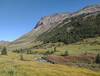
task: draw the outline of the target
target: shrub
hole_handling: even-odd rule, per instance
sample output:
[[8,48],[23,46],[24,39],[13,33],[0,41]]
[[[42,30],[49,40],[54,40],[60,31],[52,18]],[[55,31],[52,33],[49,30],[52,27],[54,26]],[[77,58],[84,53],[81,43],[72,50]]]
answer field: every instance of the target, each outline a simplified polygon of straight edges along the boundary
[[51,50],[49,50],[45,52],[45,55],[48,55],[53,54],[53,51]]
[[57,50],[55,46],[53,50],[55,53]]
[[33,54],[32,50],[28,49],[27,50],[27,54]]
[[56,47],[55,47],[51,50],[47,50],[45,53],[45,55],[55,54],[53,53],[57,52]]
[[40,57],[43,59],[46,60],[47,58],[47,56]]
[[24,60],[23,54],[20,54],[20,60],[24,61],[22,60]]
[[69,55],[68,51],[63,51],[65,52],[60,55],[62,56],[68,56]]
[[23,53],[23,49],[20,49],[20,60],[24,60]]
[[4,46],[1,52],[1,55],[7,55],[7,48],[5,47]]
[[15,53],[20,53],[20,50],[16,49],[16,50],[11,51]]
[[98,64],[100,64],[100,54],[97,54],[96,59],[95,63],[96,62]]

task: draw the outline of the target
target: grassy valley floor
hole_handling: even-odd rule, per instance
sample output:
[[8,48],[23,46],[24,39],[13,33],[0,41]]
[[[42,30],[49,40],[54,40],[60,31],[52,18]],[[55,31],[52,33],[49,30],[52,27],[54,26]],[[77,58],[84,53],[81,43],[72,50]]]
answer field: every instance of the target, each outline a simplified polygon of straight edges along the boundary
[[86,69],[82,68],[70,67],[64,65],[54,64],[47,63],[37,62],[35,60],[37,57],[33,55],[28,55],[24,54],[25,60],[26,61],[21,61],[19,57],[21,55],[13,53],[8,53],[8,55],[6,56],[1,56],[0,54],[0,76],[100,76],[100,71],[96,72]]

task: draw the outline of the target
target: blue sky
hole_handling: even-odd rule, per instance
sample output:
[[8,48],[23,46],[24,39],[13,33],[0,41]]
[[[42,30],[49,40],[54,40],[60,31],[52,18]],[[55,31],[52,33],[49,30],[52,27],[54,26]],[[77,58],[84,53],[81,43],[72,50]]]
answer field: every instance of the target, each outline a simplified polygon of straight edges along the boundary
[[35,25],[36,25],[37,21],[39,21],[41,17],[54,14],[54,13],[67,12],[74,12],[88,5],[97,4],[99,4],[100,2],[100,0],[0,0],[0,40],[7,40],[11,41],[16,39],[26,33],[32,30]]

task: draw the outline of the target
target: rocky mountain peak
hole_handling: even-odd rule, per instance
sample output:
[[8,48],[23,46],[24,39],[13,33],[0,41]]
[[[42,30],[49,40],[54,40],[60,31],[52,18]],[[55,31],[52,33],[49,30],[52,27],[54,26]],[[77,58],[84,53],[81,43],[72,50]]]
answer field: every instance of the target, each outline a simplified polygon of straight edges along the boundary
[[60,22],[61,22],[66,18],[70,16],[70,14],[66,13],[57,13],[55,14],[54,14],[50,16],[46,16],[42,18],[41,19],[37,24],[35,28],[35,29],[39,27],[46,28],[47,29],[52,26],[55,26],[53,24]]

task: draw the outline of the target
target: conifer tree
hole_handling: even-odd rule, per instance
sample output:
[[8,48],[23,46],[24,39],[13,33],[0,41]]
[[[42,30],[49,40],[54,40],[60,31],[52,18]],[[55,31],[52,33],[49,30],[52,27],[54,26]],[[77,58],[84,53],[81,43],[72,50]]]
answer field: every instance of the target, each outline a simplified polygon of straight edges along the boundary
[[7,55],[7,48],[5,47],[4,46],[1,52],[1,55]]
[[98,64],[100,64],[100,54],[97,54],[96,59],[95,63],[96,62]]

